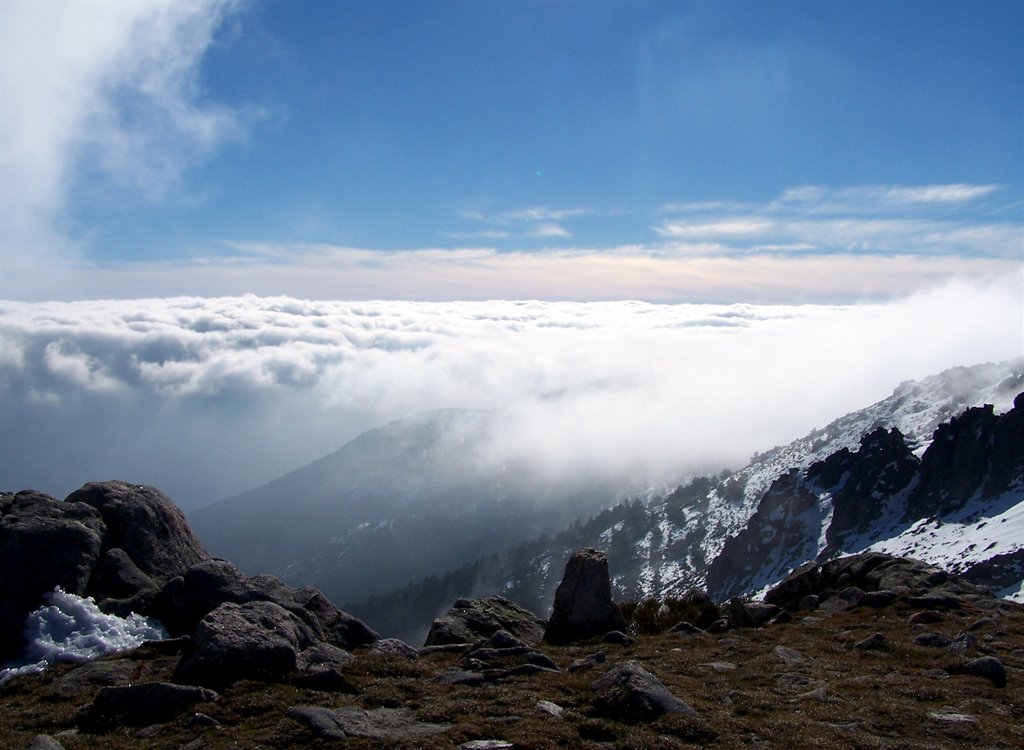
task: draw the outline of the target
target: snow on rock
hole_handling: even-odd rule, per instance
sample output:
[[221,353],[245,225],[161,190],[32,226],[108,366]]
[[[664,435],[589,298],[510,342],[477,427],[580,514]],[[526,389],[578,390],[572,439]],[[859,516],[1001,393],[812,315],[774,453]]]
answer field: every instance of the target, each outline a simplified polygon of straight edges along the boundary
[[167,638],[167,633],[159,623],[136,614],[123,618],[101,612],[94,600],[67,593],[58,587],[47,596],[48,605],[41,607],[29,615],[25,628],[27,644],[22,662],[0,670],[0,685],[17,675],[38,672],[55,662],[86,662],[111,654],[132,650],[146,641]]

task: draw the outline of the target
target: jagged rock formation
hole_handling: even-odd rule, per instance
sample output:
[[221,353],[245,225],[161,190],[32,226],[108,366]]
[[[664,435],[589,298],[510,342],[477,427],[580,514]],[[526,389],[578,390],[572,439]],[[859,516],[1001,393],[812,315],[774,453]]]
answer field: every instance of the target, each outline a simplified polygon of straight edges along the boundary
[[563,578],[556,591],[551,618],[544,633],[544,640],[549,643],[561,644],[586,639],[613,631],[625,631],[625,621],[621,612],[612,599],[608,570],[608,561],[606,553],[590,548],[585,548],[575,552],[567,562]]

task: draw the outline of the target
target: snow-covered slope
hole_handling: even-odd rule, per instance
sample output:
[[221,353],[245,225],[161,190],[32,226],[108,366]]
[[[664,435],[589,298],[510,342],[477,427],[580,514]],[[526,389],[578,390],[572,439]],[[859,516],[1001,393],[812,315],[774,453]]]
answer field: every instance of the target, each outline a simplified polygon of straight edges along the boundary
[[[527,607],[542,611],[549,605],[569,553],[583,545],[608,549],[615,594],[621,600],[681,594],[692,588],[712,589],[720,596],[753,592],[782,578],[803,560],[875,547],[910,554],[960,570],[996,555],[1024,548],[1020,487],[967,499],[951,513],[928,513],[923,519],[905,517],[910,500],[918,508],[950,501],[932,497],[942,472],[933,466],[927,473],[928,488],[916,489],[922,482],[920,466],[937,428],[970,408],[993,404],[992,418],[1011,410],[1015,395],[1024,390],[1024,360],[957,368],[921,380],[901,383],[887,399],[846,415],[790,444],[755,455],[746,467],[731,474],[698,478],[660,499],[626,501],[585,522],[577,522],[560,533],[481,560],[446,577],[405,589],[399,596],[379,598],[369,606],[352,605],[357,613],[376,623],[406,605],[442,611],[454,597],[500,592]],[[729,566],[721,559],[728,540],[738,564]],[[874,435],[865,452],[863,438]]]

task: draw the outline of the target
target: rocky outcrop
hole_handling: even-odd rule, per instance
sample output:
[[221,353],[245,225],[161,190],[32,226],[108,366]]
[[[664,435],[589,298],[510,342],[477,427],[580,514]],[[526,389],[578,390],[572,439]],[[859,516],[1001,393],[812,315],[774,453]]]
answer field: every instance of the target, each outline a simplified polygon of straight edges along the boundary
[[7,497],[0,523],[0,598],[0,663],[17,658],[23,649],[22,629],[27,615],[44,603],[44,596],[58,586],[70,593],[86,595],[93,568],[100,556],[105,529],[101,514],[89,505],[77,502],[61,502],[47,495],[32,491],[24,491]]
[[919,484],[907,503],[905,518],[911,520],[949,513],[976,496],[990,497],[1001,494],[1024,478],[1024,397],[1022,393],[1015,398],[1014,408],[1002,415],[996,415],[991,405],[969,409],[936,428],[932,443],[922,458]]
[[[337,609],[314,588],[291,588],[272,576],[246,576],[229,562],[211,559],[189,528],[180,510],[163,493],[153,488],[118,481],[88,484],[62,501],[33,491],[0,494],[0,587],[0,645],[3,661],[17,659],[23,649],[22,629],[28,614],[43,604],[45,595],[58,586],[72,594],[96,597],[102,610],[123,616],[133,612],[158,618],[173,636],[187,637],[176,648],[185,651],[175,678],[179,681],[221,687],[242,678],[283,679],[307,668],[310,673],[327,669],[299,659],[300,652],[315,656],[315,647],[340,653],[374,642],[379,636],[363,622]],[[344,661],[334,658],[333,667]]]
[[[999,602],[987,588],[973,584],[938,567],[914,560],[895,557],[882,553],[870,552],[838,558],[821,565],[812,564],[801,567],[765,594],[765,602],[792,611],[821,607],[830,599],[838,599],[831,608],[844,608],[857,605],[886,606],[901,596],[912,606],[920,609],[957,608],[962,599],[987,608]],[[813,604],[807,605],[808,597],[813,597]],[[885,596],[872,597],[873,593]]]
[[528,643],[537,643],[543,638],[545,623],[531,612],[500,596],[492,596],[480,599],[458,599],[447,613],[433,622],[424,645],[435,646],[447,644],[470,643],[489,637],[501,629]]
[[89,483],[67,497],[66,503],[80,502],[93,507],[101,514],[104,526],[103,549],[120,548],[144,574],[160,582],[182,573],[193,565],[210,557],[190,529],[181,510],[165,495],[156,488],[117,481],[100,483]]
[[574,553],[568,561],[563,578],[556,591],[552,614],[544,633],[544,640],[549,643],[562,644],[602,635],[610,631],[625,631],[626,624],[622,613],[612,599],[607,557],[605,553],[592,548],[585,548]]
[[920,462],[907,445],[902,434],[898,429],[879,428],[862,437],[857,451],[842,449],[808,468],[805,477],[820,492],[830,494],[832,503],[832,517],[826,533],[827,550],[840,549],[845,539],[852,534],[866,531],[883,515],[888,501],[910,485],[914,478]]

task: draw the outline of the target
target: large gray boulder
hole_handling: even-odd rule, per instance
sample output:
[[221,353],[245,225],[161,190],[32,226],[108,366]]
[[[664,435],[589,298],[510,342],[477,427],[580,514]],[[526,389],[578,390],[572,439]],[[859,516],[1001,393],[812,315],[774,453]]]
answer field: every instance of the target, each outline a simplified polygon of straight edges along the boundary
[[100,555],[105,528],[100,514],[88,505],[76,502],[61,502],[45,494],[32,491],[23,491],[5,498],[0,525],[0,663],[17,658],[24,647],[22,631],[27,615],[44,604],[44,597],[57,586],[77,595],[85,594],[95,564]]
[[595,701],[595,708],[599,714],[627,723],[650,722],[667,713],[680,713],[695,719],[698,715],[690,706],[678,698],[654,675],[643,668],[638,662],[630,660],[616,664],[590,686],[598,695]]
[[195,649],[181,658],[172,678],[177,683],[221,688],[243,679],[282,680],[296,671],[300,651],[316,643],[318,639],[309,627],[293,614],[273,602],[255,601],[244,604],[224,603],[208,614],[199,624],[192,635]]
[[562,644],[603,635],[610,631],[626,631],[626,622],[619,608],[612,600],[607,557],[605,553],[592,548],[585,548],[574,553],[568,561],[563,578],[556,591],[552,614],[544,634],[544,641],[554,644]]
[[89,483],[67,497],[67,503],[83,503],[93,507],[101,514],[105,527],[103,549],[121,548],[144,574],[158,580],[165,580],[182,573],[195,564],[210,557],[190,529],[181,510],[163,493],[152,487],[116,481],[97,483]]
[[500,596],[491,596],[480,599],[458,599],[447,613],[434,621],[426,639],[425,646],[433,646],[462,643],[470,643],[493,636],[496,632],[504,630],[527,643],[536,644],[543,638],[544,622],[531,612]]

